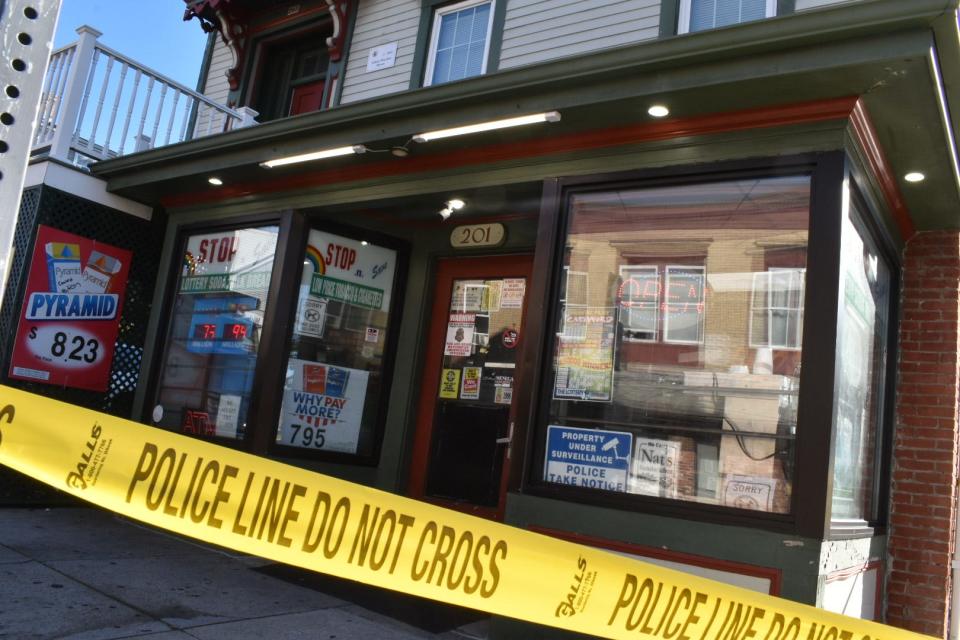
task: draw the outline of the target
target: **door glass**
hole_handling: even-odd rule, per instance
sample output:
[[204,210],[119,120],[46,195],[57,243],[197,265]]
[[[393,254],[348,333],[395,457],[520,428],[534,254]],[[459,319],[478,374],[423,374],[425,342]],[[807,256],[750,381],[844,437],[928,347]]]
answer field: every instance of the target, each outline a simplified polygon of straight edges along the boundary
[[432,436],[426,493],[431,496],[492,507],[498,504],[505,449],[496,439],[508,437],[516,361],[521,332],[521,316],[526,284],[526,278],[501,278],[497,279],[455,279],[452,288]]

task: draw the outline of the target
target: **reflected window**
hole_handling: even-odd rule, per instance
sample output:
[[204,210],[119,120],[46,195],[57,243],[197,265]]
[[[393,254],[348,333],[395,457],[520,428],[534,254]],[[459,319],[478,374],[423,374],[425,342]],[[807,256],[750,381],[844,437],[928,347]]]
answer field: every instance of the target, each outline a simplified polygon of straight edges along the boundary
[[264,316],[269,302],[268,297],[279,227],[269,226],[190,235],[180,256],[180,272],[153,415],[155,424],[168,429],[201,436],[213,436],[238,440],[246,436],[249,408]]
[[539,432],[544,452],[543,478],[547,483],[767,512],[788,513],[791,507],[798,399],[801,376],[801,344],[809,219],[810,179],[805,175],[578,194],[571,196],[557,315],[548,419]]

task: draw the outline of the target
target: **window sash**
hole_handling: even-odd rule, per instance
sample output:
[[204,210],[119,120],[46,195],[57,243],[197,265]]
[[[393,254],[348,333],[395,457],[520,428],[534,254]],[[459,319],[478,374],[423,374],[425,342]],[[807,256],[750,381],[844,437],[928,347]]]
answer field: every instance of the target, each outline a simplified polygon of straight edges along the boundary
[[[806,272],[805,268],[795,268],[773,267],[764,272],[753,273],[749,335],[751,348],[772,348],[785,350],[800,351],[802,344],[802,329],[803,325]],[[756,322],[762,316],[765,326],[761,328],[757,326]],[[778,282],[787,286],[774,289],[774,283]],[[780,335],[784,336],[782,340],[775,339]]]
[[[705,297],[706,274],[704,266],[690,265],[668,265],[665,269],[665,283],[662,307],[664,331],[663,342],[673,344],[690,344],[697,345],[703,343],[704,333]],[[678,319],[678,313],[687,316],[691,311],[686,307],[692,302],[670,302],[669,297],[673,279],[679,276],[687,278],[693,275],[699,275],[700,285],[700,293],[693,312],[696,316],[697,336],[695,340],[684,338],[671,337],[671,317]],[[682,310],[674,309],[683,306]]]
[[[478,76],[486,73],[490,49],[492,28],[495,5],[495,0],[465,0],[465,1],[439,8],[435,10],[430,33],[430,42],[427,57],[426,69],[424,73],[423,86],[429,86],[434,84],[433,76],[435,72],[438,52],[440,45],[441,26],[444,17],[456,14],[466,10],[485,5],[490,5],[484,39],[484,45],[481,62],[481,66]],[[476,76],[464,76],[464,78],[450,79],[454,81]]]
[[[623,340],[629,342],[657,342],[660,325],[660,310],[661,290],[659,270],[657,266],[640,266],[631,265],[620,267],[622,294],[620,302],[621,316],[624,332]],[[629,280],[638,277],[642,288],[639,296],[635,294],[634,287],[625,285]],[[647,296],[647,284],[652,280],[655,284],[654,299],[650,300]],[[650,338],[639,337],[632,335],[626,335],[626,331],[646,333],[651,334]],[[652,315],[652,321],[645,324],[639,317],[644,315]]]
[[[691,33],[691,29],[692,7],[694,0],[680,0],[677,33],[682,34]],[[770,18],[776,16],[777,10],[777,0],[765,0],[765,18]],[[725,3],[727,4],[735,2],[739,6],[745,0],[716,0],[717,3]],[[716,28],[716,26],[712,26],[698,31]]]

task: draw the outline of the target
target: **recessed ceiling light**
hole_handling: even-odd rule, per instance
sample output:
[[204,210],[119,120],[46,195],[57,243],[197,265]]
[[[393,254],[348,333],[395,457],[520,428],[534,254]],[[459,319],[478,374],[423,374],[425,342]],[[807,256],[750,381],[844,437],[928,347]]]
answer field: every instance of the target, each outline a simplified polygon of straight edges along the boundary
[[667,106],[659,104],[655,104],[650,106],[647,111],[650,116],[657,118],[662,118],[668,116],[670,112],[669,108]]
[[216,177],[212,177],[208,178],[208,183],[214,186],[222,186],[223,182],[220,178]]
[[926,176],[921,172],[908,172],[903,178],[908,182],[915,183],[922,182]]

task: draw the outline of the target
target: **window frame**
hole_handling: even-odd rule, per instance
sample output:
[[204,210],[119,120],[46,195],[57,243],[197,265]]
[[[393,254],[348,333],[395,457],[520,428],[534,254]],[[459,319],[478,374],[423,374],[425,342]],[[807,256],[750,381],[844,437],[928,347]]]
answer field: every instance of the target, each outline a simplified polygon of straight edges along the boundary
[[[423,77],[423,87],[433,86],[432,76],[435,69],[441,22],[444,16],[486,4],[491,5],[487,25],[480,73],[478,75],[482,76],[486,74],[489,58],[497,0],[463,0],[450,4],[437,7],[433,10],[432,22],[429,33],[429,43]],[[477,76],[468,77],[449,81],[454,82]],[[437,84],[448,84],[445,82]]]
[[[242,98],[242,104],[251,105],[259,102],[264,91],[264,77],[270,50],[293,42],[302,41],[312,36],[317,36],[319,42],[325,42],[328,37],[327,31],[333,29],[333,19],[326,10],[314,10],[289,24],[285,22],[275,27],[268,27],[251,34],[248,52],[238,93]],[[335,63],[329,59],[328,54],[324,72],[305,79],[295,80],[291,79],[283,81],[282,88],[288,95],[281,99],[281,111],[289,111],[293,88],[304,83],[324,79],[325,83],[321,110],[327,110],[336,106],[334,93],[336,89],[330,86],[338,71],[342,76],[342,70],[335,69]],[[290,115],[279,115],[264,122],[270,122],[291,117]],[[352,27],[354,17],[351,13],[349,21]],[[322,45],[326,49],[330,48]]]
[[677,272],[699,270],[702,278],[700,293],[700,300],[696,306],[704,305],[703,311],[699,311],[697,323],[697,340],[670,339],[669,332],[670,304],[689,304],[687,303],[671,303],[666,299],[667,293],[663,297],[662,321],[663,329],[662,343],[666,344],[681,345],[699,345],[704,343],[706,283],[706,267],[702,265],[691,265],[669,264],[665,265],[663,277],[664,281],[663,291],[669,292],[671,271]]
[[[279,353],[272,355],[277,367],[278,375],[268,380],[273,386],[266,389],[274,399],[275,409],[266,427],[260,426],[258,432],[266,438],[262,448],[273,458],[292,459],[343,464],[359,467],[375,467],[379,464],[385,436],[389,402],[395,374],[394,365],[399,342],[410,250],[409,244],[402,239],[376,231],[337,223],[309,211],[297,213],[300,225],[298,239],[289,246],[290,255],[288,267],[294,272],[287,283],[291,291],[289,300],[298,300],[305,251],[309,240],[310,231],[314,229],[356,240],[366,240],[373,244],[396,251],[396,268],[388,316],[388,325],[381,370],[383,382],[379,396],[375,399],[376,409],[373,437],[374,445],[369,455],[288,446],[276,441],[280,420],[285,374],[294,334],[294,317],[298,305],[294,302],[287,305],[288,319],[283,325],[285,332],[280,336]],[[341,306],[341,315],[337,316],[341,329],[349,332],[347,310]]]
[[[677,31],[678,34],[699,33],[700,31],[695,32],[690,32],[691,7],[693,0],[679,0]],[[778,4],[777,0],[765,0],[765,12],[764,19],[768,19],[778,15]],[[709,31],[715,29],[724,27],[712,27],[709,29],[700,30],[702,31]],[[727,27],[745,23],[740,22],[733,25],[723,25]],[[719,2],[723,0],[715,0]]]
[[[832,474],[833,409],[840,265],[840,224],[849,177],[849,162],[846,149],[778,157],[769,157],[561,178],[546,181],[538,233],[540,241],[531,287],[547,292],[549,303],[529,311],[528,324],[542,324],[544,331],[527,337],[537,342],[538,357],[528,364],[526,393],[532,396],[526,412],[528,424],[523,450],[522,474],[513,489],[539,497],[606,508],[727,525],[752,527],[822,540],[831,536],[829,490]],[[599,491],[544,482],[547,426],[550,422],[550,404],[552,400],[554,332],[549,328],[558,326],[557,294],[570,221],[570,205],[573,195],[629,188],[677,186],[727,180],[808,174],[810,178],[809,230],[807,250],[807,283],[804,294],[803,361],[804,376],[800,386],[796,436],[794,446],[791,509],[787,514],[742,511],[721,506],[656,497]],[[892,421],[886,419],[881,436],[885,443],[890,441]],[[888,377],[887,413],[891,415],[893,381]],[[856,534],[862,537],[876,534],[882,523]],[[880,208],[869,208],[871,216],[878,219]],[[889,479],[889,466],[876,477]],[[887,443],[882,460],[886,463],[890,449]],[[897,360],[892,350],[887,364]]]
[[[802,351],[802,330],[804,313],[803,302],[806,286],[806,268],[780,267],[768,267],[765,271],[753,273],[748,331],[748,346],[754,349],[765,348],[787,351]],[[784,307],[778,307],[770,303],[763,305],[757,305],[757,283],[761,278],[757,276],[764,276],[767,282],[765,291],[768,297],[772,289],[772,281],[775,273],[801,274],[799,304],[798,308]],[[783,311],[788,314],[793,313],[798,314],[797,333],[794,337],[798,344],[794,346],[774,344],[772,339],[773,333],[771,329],[774,323],[773,316],[774,311]],[[754,339],[754,320],[758,311],[763,311],[765,315],[767,324],[767,343],[762,343]],[[789,335],[789,319],[785,333]]]
[[[277,226],[279,229],[267,297],[270,303],[264,315],[263,328],[276,321],[282,305],[276,302],[283,295],[281,274],[284,261],[289,259],[287,246],[291,232],[292,218],[291,212],[273,212],[234,217],[227,220],[214,220],[178,225],[165,283],[165,289],[156,331],[155,344],[148,370],[148,380],[140,420],[146,424],[153,425],[152,414],[160,390],[164,366],[173,328],[174,310],[182,264],[180,260],[192,235],[235,230],[254,227]],[[243,439],[215,436],[201,436],[174,432],[235,449],[258,453],[266,452],[257,446],[255,430],[269,409],[270,399],[254,393],[250,400],[247,416],[252,427],[247,429]],[[269,351],[276,348],[276,336],[263,329],[253,372],[252,388],[258,389],[271,373],[269,366]]]
[[[620,321],[623,327],[623,341],[630,342],[652,344],[660,342],[660,330],[662,326],[661,307],[662,289],[660,268],[659,264],[629,264],[619,266],[619,273],[622,281],[626,282],[625,278],[633,278],[633,273],[641,273],[652,274],[656,280],[656,300],[653,304],[654,317],[653,338],[640,338],[626,335],[627,331],[635,331],[637,330],[624,319],[624,314],[628,319],[632,319],[632,311],[635,303],[631,300],[628,305],[624,306],[623,301],[629,296],[625,295],[620,296]],[[649,307],[640,306],[639,309],[648,309]]]
[[[420,18],[413,58],[409,85],[410,89],[447,84],[432,85],[427,80],[426,69],[434,31],[435,15],[441,9],[466,3],[458,0],[421,0]],[[498,71],[506,12],[506,0],[492,0],[491,22],[488,33],[483,76]],[[477,0],[478,4],[487,0]]]
[[[248,427],[243,439],[193,436],[201,440],[262,456],[305,461],[330,462],[360,467],[376,467],[379,463],[386,431],[387,407],[395,373],[395,362],[407,282],[410,247],[404,240],[375,231],[338,224],[306,211],[284,210],[188,223],[177,226],[165,282],[155,339],[156,347],[144,369],[148,380],[140,414],[141,421],[149,425],[159,390],[172,323],[181,267],[180,260],[189,237],[195,234],[274,225],[279,227],[268,296],[269,305],[264,315],[261,340],[253,375],[253,388],[262,391],[253,395],[248,411]],[[276,445],[286,368],[292,339],[304,253],[311,228],[319,228],[330,233],[369,241],[397,252],[396,272],[389,313],[395,324],[390,325],[384,350],[382,391],[377,401],[374,446],[369,456],[328,451],[319,451]],[[342,314],[338,319],[341,324],[346,321]]]

